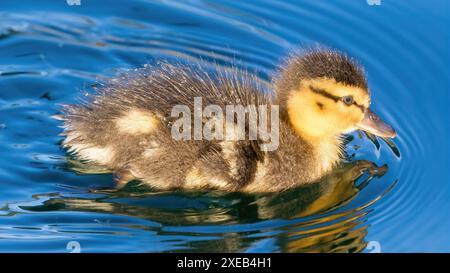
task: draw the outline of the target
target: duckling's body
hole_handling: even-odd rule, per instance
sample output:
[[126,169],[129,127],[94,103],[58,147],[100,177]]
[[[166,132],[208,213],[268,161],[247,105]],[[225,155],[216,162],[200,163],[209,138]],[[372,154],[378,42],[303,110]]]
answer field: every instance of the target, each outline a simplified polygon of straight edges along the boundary
[[[331,51],[312,51],[308,58],[299,56],[289,62],[274,83],[275,93],[265,92],[263,87],[253,76],[236,71],[228,72],[218,69],[208,73],[200,67],[163,63],[127,77],[119,77],[103,88],[84,104],[64,108],[64,139],[63,146],[83,160],[105,166],[113,172],[119,187],[136,178],[158,190],[183,189],[216,189],[228,191],[263,192],[279,191],[315,181],[327,173],[342,157],[341,129],[350,130],[355,128],[346,125],[331,133],[322,128],[315,128],[313,120],[297,117],[304,111],[310,111],[303,100],[306,89],[317,83],[320,90],[323,86],[355,89],[351,95],[360,99],[362,107],[367,108],[369,103],[366,83],[361,71],[355,64],[342,55]],[[217,105],[224,108],[228,105],[280,105],[279,147],[271,152],[260,149],[261,139],[249,140],[175,140],[171,130],[176,118],[171,115],[174,105],[185,105],[194,111],[194,97],[201,97],[203,105]],[[330,96],[313,97],[314,109],[321,111],[333,101]],[[304,66],[315,60],[314,71]],[[308,123],[314,128],[304,129],[302,125]],[[352,111],[362,111],[356,107]]]

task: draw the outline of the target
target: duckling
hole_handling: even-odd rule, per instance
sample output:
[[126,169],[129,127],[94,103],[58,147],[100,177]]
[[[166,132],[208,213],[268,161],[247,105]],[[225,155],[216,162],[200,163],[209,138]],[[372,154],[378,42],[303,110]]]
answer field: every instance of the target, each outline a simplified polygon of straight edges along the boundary
[[[111,171],[118,188],[122,187],[132,180],[139,180],[156,190],[203,190],[214,189],[223,191],[260,192],[277,192],[317,181],[331,171],[343,158],[343,135],[358,129],[383,137],[395,137],[395,130],[384,122],[369,108],[371,101],[365,75],[360,65],[343,53],[327,49],[311,49],[290,56],[280,67],[279,71],[267,90],[254,75],[234,69],[230,71],[218,68],[209,71],[201,66],[162,62],[138,72],[120,76],[102,87],[80,104],[63,106],[62,113],[64,139],[61,146],[81,160],[105,167]],[[203,105],[216,105],[224,108],[228,105],[264,105],[277,106],[279,110],[278,135],[278,148],[273,150],[262,150],[262,138],[229,140],[223,139],[174,139],[172,129],[176,122],[172,112],[175,105],[184,105],[195,112],[194,98],[202,98]],[[209,121],[203,117],[200,122],[204,125]]]

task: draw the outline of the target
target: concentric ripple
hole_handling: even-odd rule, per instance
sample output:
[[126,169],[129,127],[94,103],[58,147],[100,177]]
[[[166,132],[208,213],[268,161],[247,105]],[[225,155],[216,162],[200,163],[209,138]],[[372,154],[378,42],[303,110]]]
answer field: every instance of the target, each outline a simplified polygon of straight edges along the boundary
[[[443,1],[432,5],[425,1],[402,2],[385,1],[379,6],[369,6],[366,1],[129,1],[116,5],[106,1],[83,1],[81,6],[69,6],[63,1],[40,1],[39,8],[30,1],[2,1],[0,8],[0,171],[0,251],[29,252],[70,252],[68,242],[77,241],[84,252],[181,252],[354,252],[367,251],[368,242],[375,241],[383,252],[404,251],[450,251],[449,195],[448,157],[450,68],[449,4]],[[164,58],[216,63],[227,68],[236,64],[255,73],[263,80],[270,80],[280,60],[292,49],[319,44],[345,51],[364,66],[368,76],[374,110],[397,129],[398,136],[391,146],[382,140],[355,133],[349,136],[347,148],[348,160],[320,182],[279,194],[247,195],[236,193],[219,193],[153,192],[138,185],[131,185],[120,191],[103,189],[112,186],[111,175],[68,158],[60,148],[59,123],[50,117],[58,112],[58,105],[72,103],[102,79],[113,76],[119,70],[126,71]]]

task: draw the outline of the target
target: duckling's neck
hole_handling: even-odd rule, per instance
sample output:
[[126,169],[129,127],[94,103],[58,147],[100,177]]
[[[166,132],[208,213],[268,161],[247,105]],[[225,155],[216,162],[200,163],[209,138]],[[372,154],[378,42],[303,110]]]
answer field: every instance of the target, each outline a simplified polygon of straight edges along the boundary
[[314,137],[310,138],[304,135],[301,135],[303,139],[309,143],[313,147],[313,151],[316,157],[318,164],[318,171],[320,175],[322,175],[328,172],[341,160],[342,154],[342,142],[340,136],[326,136],[319,138]]
[[[329,171],[339,162],[342,157],[342,140],[341,135],[335,127],[329,124],[328,120],[315,118],[314,112],[307,111],[308,107],[306,107],[300,102],[299,97],[294,97],[286,102],[285,111],[283,114],[283,118],[287,119],[289,123],[297,135],[303,139],[311,147],[316,163],[317,169],[317,176],[320,177]],[[306,109],[301,112],[297,109]]]
[[343,154],[343,147],[342,138],[340,134],[324,134],[310,133],[300,126],[300,124],[291,120],[291,124],[296,134],[300,136],[305,142],[309,144],[311,148],[317,162],[317,172],[319,177],[325,174],[330,171],[336,164],[340,162]]

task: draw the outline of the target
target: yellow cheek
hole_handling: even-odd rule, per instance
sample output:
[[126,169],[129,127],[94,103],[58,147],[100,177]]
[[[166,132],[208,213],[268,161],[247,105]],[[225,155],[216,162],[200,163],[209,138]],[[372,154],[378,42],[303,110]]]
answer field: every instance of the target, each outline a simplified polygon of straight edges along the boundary
[[337,131],[346,129],[349,126],[360,121],[360,117],[362,112],[356,107],[352,106],[348,106],[340,102],[336,102],[332,100],[324,98],[326,99],[319,99],[315,101],[315,105],[311,105],[310,108],[313,109],[311,116],[315,115],[316,120],[322,119],[323,126],[333,128]]
[[291,123],[298,133],[312,136],[333,135],[348,131],[349,129],[353,129],[356,124],[362,119],[362,111],[355,106],[348,106],[338,101],[338,102],[307,91],[307,89],[299,92],[293,92],[288,102],[288,112]]
[[338,118],[339,114],[337,113],[335,102],[325,98],[323,98],[313,93],[301,91],[299,92],[293,92],[288,101],[288,113],[291,123],[298,133],[305,133],[310,136],[319,136],[325,134],[335,134],[340,132],[343,128],[342,120]]
[[363,117],[363,113],[358,107],[354,106],[349,106],[343,105],[339,107],[339,116],[342,122],[344,128],[354,127],[357,123],[361,121]]

